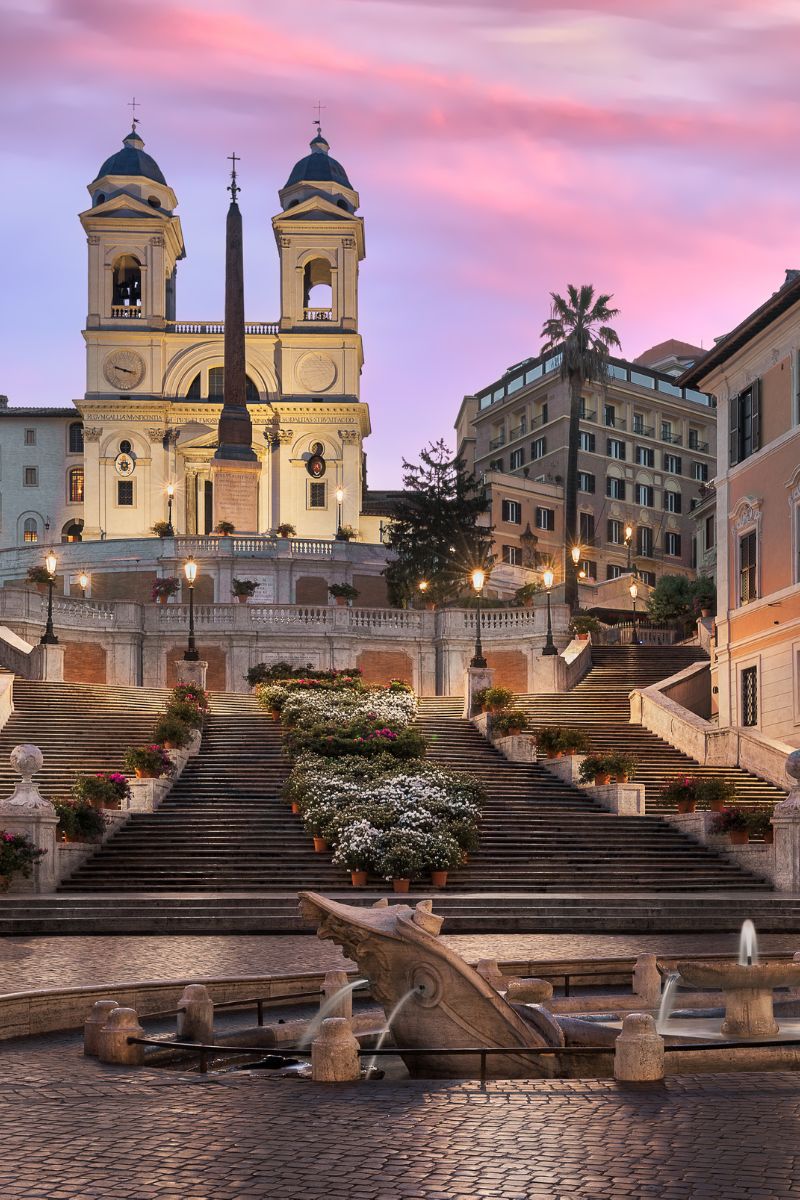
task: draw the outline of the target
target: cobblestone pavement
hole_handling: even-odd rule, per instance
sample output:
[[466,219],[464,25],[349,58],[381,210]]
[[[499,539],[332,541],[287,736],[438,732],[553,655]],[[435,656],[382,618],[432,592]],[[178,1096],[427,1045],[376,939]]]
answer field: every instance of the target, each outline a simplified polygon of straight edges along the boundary
[[685,1077],[625,1090],[611,1081],[496,1082],[483,1095],[473,1082],[419,1081],[321,1086],[266,1077],[263,1073],[206,1077],[106,1067],[82,1058],[77,1040],[61,1036],[5,1045],[0,1090],[3,1151],[0,1160],[0,1196],[5,1200],[325,1200],[761,1200],[789,1200],[800,1193],[800,1079],[789,1073]]
[[[185,979],[245,974],[262,975],[334,969],[347,964],[338,948],[312,934],[281,936],[134,936],[9,937],[0,940],[0,994],[39,988],[118,983],[148,979]],[[672,956],[684,953],[737,953],[737,936],[731,933],[711,935],[675,934],[587,935],[525,934],[456,935],[442,938],[472,963],[485,956],[502,960],[535,959],[628,957],[644,951]],[[788,934],[763,935],[759,942],[764,952],[792,952],[800,948],[800,936]]]

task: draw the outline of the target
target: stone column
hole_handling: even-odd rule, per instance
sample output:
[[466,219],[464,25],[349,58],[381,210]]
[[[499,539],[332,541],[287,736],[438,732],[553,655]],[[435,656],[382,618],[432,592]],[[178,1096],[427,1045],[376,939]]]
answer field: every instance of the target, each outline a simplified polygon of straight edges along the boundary
[[774,832],[774,854],[775,872],[774,883],[779,891],[792,893],[800,891],[800,750],[795,750],[786,759],[786,771],[788,776],[796,781],[785,800],[776,806],[773,812],[772,821]]
[[55,682],[62,682],[64,677],[64,647],[59,645],[37,643],[31,653],[31,678],[42,681]]
[[485,688],[492,686],[494,672],[493,668],[468,667],[464,675],[464,691],[465,703],[463,716],[468,719],[472,715],[473,699],[475,693]]
[[203,660],[191,661],[180,659],[175,662],[177,680],[179,684],[192,685],[206,691],[206,681],[208,662]]
[[15,746],[10,755],[11,764],[21,777],[10,797],[0,801],[0,826],[10,833],[26,835],[37,847],[45,850],[45,855],[34,867],[30,880],[17,875],[12,881],[11,891],[15,893],[52,893],[59,880],[56,839],[57,816],[52,804],[42,796],[31,776],[42,768],[43,758],[40,748],[30,744]]

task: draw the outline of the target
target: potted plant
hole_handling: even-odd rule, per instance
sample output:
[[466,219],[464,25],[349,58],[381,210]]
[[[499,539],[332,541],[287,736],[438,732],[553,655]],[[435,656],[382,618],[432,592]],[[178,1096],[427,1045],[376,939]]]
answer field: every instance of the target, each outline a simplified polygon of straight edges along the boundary
[[237,597],[239,603],[246,603],[249,598],[253,596],[258,586],[258,582],[251,580],[234,578],[232,581],[232,594]]
[[734,783],[728,779],[713,777],[700,778],[695,781],[695,788],[697,801],[702,807],[706,807],[713,812],[721,812],[724,806],[735,801],[736,791]]
[[51,578],[45,566],[30,566],[27,571],[27,581],[35,585],[40,594],[45,594]]
[[334,864],[344,867],[350,872],[352,887],[366,887],[368,872],[374,871],[380,848],[381,832],[365,819],[352,820],[342,828],[333,857]]
[[700,575],[691,583],[691,592],[695,607],[703,618],[710,618],[716,606],[716,589],[713,579],[706,575]]
[[421,845],[424,836],[410,829],[396,828],[387,832],[381,848],[380,860],[378,869],[385,879],[392,881],[394,891],[400,893],[409,892],[411,879],[423,870],[423,857]]
[[59,820],[56,832],[66,842],[97,842],[103,835],[106,825],[106,819],[102,811],[86,800],[73,800],[57,799],[52,802]]
[[235,526],[231,521],[221,520],[214,526],[214,533],[223,536],[231,536],[235,531]]
[[204,711],[189,700],[174,700],[169,703],[166,710],[166,715],[181,721],[193,729],[202,729],[204,721]]
[[168,599],[179,591],[181,584],[179,577],[175,576],[166,576],[164,577],[158,577],[154,580],[151,591],[151,597],[153,601],[163,605],[167,603]]
[[47,852],[43,849],[36,847],[27,835],[0,830],[0,892],[7,892],[14,874],[19,873],[25,878],[30,878],[34,867]]
[[164,746],[165,749],[183,749],[192,743],[192,730],[188,724],[169,711],[160,717],[155,726],[152,734],[153,742]]
[[472,698],[472,715],[478,715],[484,712],[486,707],[485,698],[488,688],[483,688],[474,692]]
[[462,852],[458,842],[449,832],[443,829],[439,829],[427,835],[425,854],[426,865],[430,871],[432,887],[443,888],[447,885],[448,872],[461,864]]
[[348,542],[356,538],[357,532],[351,525],[343,525],[338,528],[334,540]]
[[564,733],[560,726],[544,726],[537,729],[535,735],[538,752],[545,754],[548,759],[554,759],[563,757],[565,752],[562,738]]
[[500,687],[490,687],[485,690],[483,701],[485,706],[491,714],[496,714],[509,707],[514,698],[514,693],[508,689]]
[[151,532],[160,538],[172,537],[174,532],[171,525],[165,521],[158,521],[153,525],[151,527]]
[[581,640],[586,640],[593,634],[599,634],[601,627],[600,621],[595,617],[589,614],[576,614],[572,619],[569,626],[569,630],[573,635]]
[[154,743],[144,747],[130,748],[126,751],[124,758],[124,764],[127,770],[133,771],[137,779],[155,779],[171,774],[175,767],[163,746]]
[[358,597],[359,593],[357,589],[348,583],[331,584],[328,589],[329,594],[335,599],[337,605],[341,606],[345,606],[350,603]]
[[588,783],[592,782],[597,786],[607,785],[610,781],[615,756],[608,753],[593,753],[586,756],[579,770],[579,778],[584,782]]
[[747,813],[748,827],[748,835],[761,839],[767,844],[773,844],[774,838],[774,829],[771,822],[773,811],[772,807],[768,806],[754,809]]
[[633,756],[622,753],[613,753],[607,757],[607,764],[614,780],[619,783],[623,783],[633,778],[637,764],[637,760]]
[[569,756],[587,753],[589,749],[589,742],[587,736],[583,731],[569,727],[562,727],[560,731],[559,744],[561,750],[565,756]]
[[699,780],[695,776],[681,775],[665,782],[659,795],[663,803],[676,808],[678,813],[685,814],[694,813],[697,806]]
[[294,526],[289,523],[282,523],[277,526],[276,532],[280,538],[287,539],[296,535],[296,530]]
[[520,735],[527,725],[527,718],[524,710],[517,708],[508,708],[493,717],[491,726],[492,734],[502,737]]
[[534,601],[534,597],[543,590],[543,585],[538,582],[530,582],[523,585],[515,591],[514,598],[517,605],[521,605],[527,608],[533,607]]
[[747,813],[742,809],[732,806],[726,806],[715,816],[712,827],[713,832],[722,834],[727,833],[732,845],[746,845],[749,841],[749,818]]
[[188,703],[205,712],[209,707],[208,693],[194,684],[179,684],[171,689],[169,705],[177,703]]
[[79,775],[72,784],[71,793],[74,799],[87,802],[95,806],[120,810],[123,802],[130,798],[130,790],[127,778],[119,772],[101,772],[91,775]]

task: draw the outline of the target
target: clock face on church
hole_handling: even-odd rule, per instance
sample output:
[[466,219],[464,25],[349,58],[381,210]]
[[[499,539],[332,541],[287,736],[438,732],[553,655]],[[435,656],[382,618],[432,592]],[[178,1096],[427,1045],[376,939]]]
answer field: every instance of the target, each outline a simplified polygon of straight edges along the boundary
[[123,390],[128,390],[138,385],[143,379],[145,372],[145,363],[140,354],[130,350],[117,350],[108,355],[103,364],[103,373],[106,379],[113,387]]

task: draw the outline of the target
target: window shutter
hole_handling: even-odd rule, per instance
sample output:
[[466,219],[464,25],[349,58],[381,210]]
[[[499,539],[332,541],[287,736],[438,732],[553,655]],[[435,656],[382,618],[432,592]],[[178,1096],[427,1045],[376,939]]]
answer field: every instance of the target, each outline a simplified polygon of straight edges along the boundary
[[738,461],[739,445],[739,431],[740,399],[738,395],[730,398],[729,427],[729,463],[731,466],[736,465]]
[[761,388],[761,379],[754,381],[752,385],[752,452],[754,453],[760,449],[760,410]]

